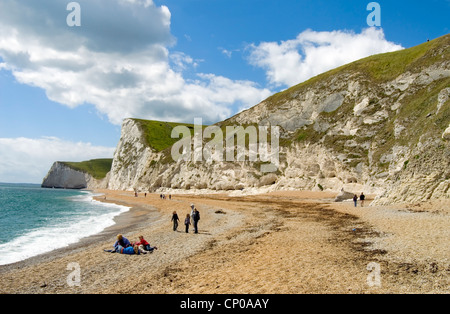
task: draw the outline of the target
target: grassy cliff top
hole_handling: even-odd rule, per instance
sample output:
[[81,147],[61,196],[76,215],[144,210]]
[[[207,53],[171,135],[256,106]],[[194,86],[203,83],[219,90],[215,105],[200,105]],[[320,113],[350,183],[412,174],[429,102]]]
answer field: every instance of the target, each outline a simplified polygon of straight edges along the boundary
[[60,162],[63,164],[75,170],[90,174],[94,178],[99,180],[105,178],[107,174],[111,169],[113,159],[94,159],[89,161],[77,162]]
[[149,120],[135,119],[131,119],[137,122],[142,132],[144,138],[148,146],[152,148],[158,152],[160,152],[170,147],[176,143],[180,138],[171,138],[172,131],[175,127],[180,126],[185,126],[189,128],[192,136],[194,133],[194,124],[190,124],[170,122],[155,121]]
[[275,94],[265,100],[275,106],[284,103],[301,91],[317,83],[322,83],[340,73],[356,73],[363,74],[366,78],[374,83],[384,83],[394,79],[403,73],[407,72],[416,73],[440,60],[448,60],[450,53],[450,34],[448,34],[433,40],[414,47],[397,51],[370,56],[342,66],[319,75],[279,93]]

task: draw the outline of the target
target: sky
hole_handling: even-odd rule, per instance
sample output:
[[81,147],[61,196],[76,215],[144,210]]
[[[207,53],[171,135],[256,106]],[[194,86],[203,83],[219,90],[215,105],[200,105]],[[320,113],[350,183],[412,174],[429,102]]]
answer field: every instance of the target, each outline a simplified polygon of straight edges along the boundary
[[119,140],[123,118],[132,118],[193,123],[195,118],[202,118],[204,124],[210,124],[223,120],[257,104],[271,95],[326,71],[370,55],[408,48],[449,33],[450,0],[406,1],[377,1],[378,9],[370,5],[371,1],[351,0],[342,1],[274,0],[78,0],[74,8],[69,0],[0,0],[0,182],[21,183],[41,183],[54,161],[80,161],[98,158],[111,158]]

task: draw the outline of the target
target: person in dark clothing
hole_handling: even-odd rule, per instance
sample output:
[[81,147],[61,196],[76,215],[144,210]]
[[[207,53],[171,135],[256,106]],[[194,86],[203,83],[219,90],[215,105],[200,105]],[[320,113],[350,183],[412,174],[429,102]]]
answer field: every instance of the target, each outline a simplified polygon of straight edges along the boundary
[[172,217],[171,221],[173,221],[173,231],[176,231],[178,227],[178,224],[179,218],[176,212],[177,211],[174,211]]
[[363,192],[362,192],[360,196],[361,206],[362,208],[364,206],[365,198],[365,196]]
[[355,208],[356,206],[357,208],[357,204],[358,198],[356,194],[355,194],[353,198]]
[[185,230],[187,234],[189,231],[189,225],[191,225],[190,218],[190,214],[187,214],[185,220]]
[[194,212],[192,218],[193,218],[194,232],[195,233],[197,234],[198,232],[198,222],[200,219],[200,214],[199,212],[195,207]]

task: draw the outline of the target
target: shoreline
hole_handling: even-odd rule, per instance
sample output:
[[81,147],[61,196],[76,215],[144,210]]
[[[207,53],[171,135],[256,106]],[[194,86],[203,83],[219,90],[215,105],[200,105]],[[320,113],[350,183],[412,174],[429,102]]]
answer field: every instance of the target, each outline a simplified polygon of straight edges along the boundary
[[126,233],[136,229],[137,228],[141,228],[143,224],[143,220],[149,219],[149,217],[157,212],[157,208],[150,209],[147,214],[143,213],[147,210],[136,205],[118,201],[111,201],[102,199],[103,194],[97,195],[95,194],[99,194],[97,190],[86,190],[93,194],[92,199],[104,203],[109,203],[127,207],[130,209],[114,217],[114,224],[102,230],[101,232],[84,237],[75,242],[63,247],[54,250],[30,257],[26,259],[12,263],[3,265],[0,265],[0,274],[15,269],[19,269],[35,265],[44,262],[49,262],[55,259],[61,258],[74,252],[78,252],[97,243],[107,242],[107,241],[114,243],[116,235],[119,233]]
[[[117,223],[102,234],[87,239],[85,248],[81,243],[38,258],[31,258],[29,262],[0,269],[0,293],[140,293],[159,294],[222,293],[265,294],[332,293],[449,293],[450,265],[448,244],[449,202],[412,204],[394,207],[354,207],[351,202],[337,203],[331,202],[336,193],[301,191],[279,191],[259,195],[235,196],[224,194],[172,194],[172,200],[159,200],[159,193],[135,198],[132,192],[96,190],[106,196],[97,196],[97,200],[110,202],[132,208],[118,217]],[[102,250],[111,247],[117,233],[121,233],[133,242],[141,233],[152,246],[156,245],[159,249],[150,254],[130,256],[106,253]],[[170,220],[172,211],[177,210],[181,220],[188,211],[190,203],[194,203],[202,215],[198,235],[186,234],[181,221],[178,232],[173,232]],[[82,287],[67,287],[67,264],[76,261],[82,269]],[[374,262],[381,266],[382,287],[367,287],[368,264]],[[195,281],[190,280],[194,272],[196,276]]]

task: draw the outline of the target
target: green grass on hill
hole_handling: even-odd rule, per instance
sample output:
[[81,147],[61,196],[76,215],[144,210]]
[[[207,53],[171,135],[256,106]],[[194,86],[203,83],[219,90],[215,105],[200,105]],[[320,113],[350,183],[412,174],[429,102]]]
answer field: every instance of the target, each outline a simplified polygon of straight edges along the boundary
[[194,124],[189,124],[168,122],[156,121],[137,119],[132,119],[137,122],[138,122],[144,138],[148,146],[152,148],[158,152],[160,152],[170,147],[181,139],[177,138],[171,138],[172,130],[177,126],[185,126],[189,128],[193,137],[194,131]]
[[[273,95],[266,100],[274,106],[285,103],[297,95],[301,91],[317,83],[323,82],[337,74],[345,72],[366,74],[366,78],[375,83],[383,83],[394,79],[403,73],[409,71],[413,73],[418,73],[423,68],[429,66],[442,58],[448,58],[450,48],[450,35],[446,35],[441,37],[414,47],[394,52],[379,54],[368,57],[334,69],[319,75],[279,93]],[[441,47],[446,47],[442,54],[436,52]]]
[[[293,142],[315,143],[320,142],[337,153],[346,153],[349,157],[347,161],[350,166],[355,166],[361,162],[368,162],[368,151],[357,146],[350,149],[345,146],[349,140],[361,144],[375,141],[381,144],[372,156],[373,162],[380,162],[382,156],[391,150],[394,145],[409,146],[414,146],[427,134],[431,137],[436,134],[440,135],[448,126],[450,114],[450,108],[447,103],[443,105],[438,114],[435,109],[439,93],[445,88],[450,87],[450,78],[441,78],[421,89],[417,87],[414,93],[402,98],[400,109],[391,113],[388,119],[382,123],[367,126],[361,125],[359,136],[331,135],[315,130],[313,125],[306,126],[297,130],[291,137],[280,140],[280,145],[289,146]],[[368,57],[340,67],[317,76],[270,97],[266,100],[270,109],[276,111],[278,107],[282,106],[312,87],[318,89],[326,87],[328,82],[339,74],[343,74],[362,76],[365,89],[369,89],[376,95],[370,100],[372,113],[366,110],[365,115],[369,116],[380,110],[379,101],[389,98],[379,86],[394,79],[404,73],[417,73],[441,60],[450,60],[450,34],[431,41],[408,49]],[[352,115],[355,104],[351,102],[344,102],[340,108],[330,113],[322,112],[316,120],[333,125]],[[396,122],[405,128],[401,137],[395,139],[394,132]],[[366,130],[376,133],[370,137],[363,136]],[[396,99],[391,98],[392,105]]]
[[90,174],[94,178],[99,180],[105,178],[107,173],[111,170],[113,159],[96,159],[87,161],[79,162],[60,162],[75,170]]

